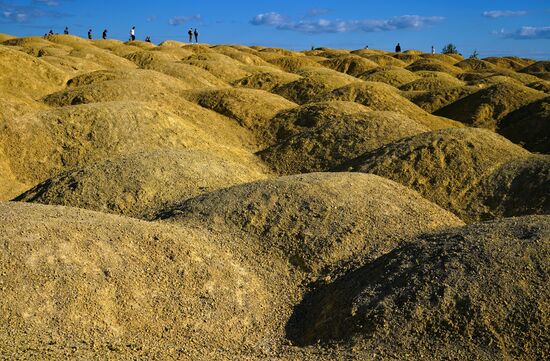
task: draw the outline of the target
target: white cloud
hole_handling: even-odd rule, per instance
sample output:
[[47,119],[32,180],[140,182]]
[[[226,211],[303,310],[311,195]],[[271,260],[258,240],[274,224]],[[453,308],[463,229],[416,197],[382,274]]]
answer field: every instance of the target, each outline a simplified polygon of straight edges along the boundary
[[501,10],[493,10],[489,11],[482,12],[482,16],[492,18],[508,17],[517,16],[524,16],[528,15],[528,11],[521,11]]
[[402,29],[418,28],[436,23],[444,20],[444,17],[437,16],[427,17],[415,15],[407,15],[399,16],[384,20],[325,20],[327,19],[293,21],[285,16],[274,12],[257,14],[250,22],[254,25],[260,25],[273,26],[277,29],[282,30],[288,30],[309,33],[338,33],[354,31],[374,32],[395,30]]
[[270,12],[268,13],[264,13],[256,15],[250,22],[254,25],[261,25],[278,26],[286,23],[290,20],[284,16],[278,13],[274,12]]
[[497,32],[494,32],[494,34],[499,35],[505,38],[520,40],[541,39],[550,39],[550,26],[544,27],[538,27],[524,26],[512,32],[507,32],[503,29]]
[[[0,1],[0,19],[3,19],[9,22],[13,22],[22,23],[30,22],[35,19],[44,17],[59,18],[68,16],[69,15],[54,11],[45,9],[38,5],[21,6]],[[36,0],[35,3],[38,2],[45,4],[47,4],[47,0],[40,1]]]
[[146,18],[146,21],[149,22],[153,22],[157,20],[157,16],[153,16],[155,15],[151,16],[150,16]]
[[192,15],[190,16],[176,16],[169,19],[168,23],[175,26],[182,25],[188,22],[195,20],[200,20],[202,16],[198,15]]

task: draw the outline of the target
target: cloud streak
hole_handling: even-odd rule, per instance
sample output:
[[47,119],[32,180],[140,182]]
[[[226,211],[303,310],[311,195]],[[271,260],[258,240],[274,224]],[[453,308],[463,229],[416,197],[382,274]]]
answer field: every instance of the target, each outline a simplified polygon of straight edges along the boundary
[[50,17],[51,18],[59,18],[68,16],[68,15],[55,11],[41,9],[40,7],[36,6],[22,6],[10,4],[0,0],[0,19],[3,19],[8,22],[21,23],[27,23],[40,18]]
[[538,27],[524,26],[512,32],[507,32],[503,29],[494,33],[502,37],[510,39],[523,40],[546,39],[550,39],[550,26],[544,27]]
[[521,11],[501,10],[493,10],[489,11],[483,11],[482,16],[490,18],[510,17],[519,16],[524,16],[528,15],[528,11]]
[[312,20],[304,20],[294,21],[283,15],[275,12],[257,14],[249,23],[258,26],[272,26],[279,30],[286,30],[307,33],[339,33],[355,31],[372,32],[390,31],[394,30],[419,28],[437,23],[442,21],[446,18],[439,16],[434,16],[428,17],[416,15],[408,15],[398,16],[383,20],[329,20],[324,19]]
[[191,21],[196,20],[200,20],[202,16],[198,15],[192,15],[188,16],[176,16],[169,19],[168,22],[171,25],[175,26],[182,25]]

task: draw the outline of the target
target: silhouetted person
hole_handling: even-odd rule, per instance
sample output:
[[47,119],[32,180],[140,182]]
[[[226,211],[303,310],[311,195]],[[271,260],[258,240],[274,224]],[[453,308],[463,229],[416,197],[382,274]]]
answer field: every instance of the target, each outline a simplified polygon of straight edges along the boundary
[[196,28],[195,27],[194,32],[195,42],[198,43],[198,36],[199,34]]
[[93,30],[89,29],[88,34],[88,39],[91,40],[92,40],[92,31]]
[[130,31],[130,37],[133,42],[135,39],[135,26],[133,26]]
[[65,27],[64,32],[65,35],[68,35],[69,34],[69,30],[68,27]]
[[395,48],[395,52],[397,53],[401,52],[401,48],[400,43],[398,43]]
[[192,43],[193,35],[193,30],[190,28],[188,31],[189,43]]
[[107,38],[107,31],[108,33],[107,29],[104,29],[103,34],[102,32],[102,37],[105,41]]

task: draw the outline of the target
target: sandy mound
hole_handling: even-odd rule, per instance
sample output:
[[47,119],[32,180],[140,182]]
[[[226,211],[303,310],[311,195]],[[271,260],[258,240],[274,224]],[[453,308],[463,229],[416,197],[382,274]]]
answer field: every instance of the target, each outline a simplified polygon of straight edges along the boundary
[[507,69],[515,71],[519,71],[527,66],[523,60],[515,57],[488,57],[488,58],[481,59],[487,62],[494,64],[497,68]]
[[463,86],[461,87],[457,87],[438,89],[430,91],[423,91],[419,92],[415,91],[411,92],[403,92],[402,94],[421,108],[429,113],[432,113],[458,100],[478,91],[480,87],[470,86]]
[[380,66],[386,66],[405,67],[406,63],[400,60],[388,55],[380,54],[356,54],[363,57],[365,57],[364,58],[377,64]]
[[285,71],[293,73],[305,68],[322,67],[319,63],[305,56],[295,57],[297,56],[285,56],[267,60],[272,64],[280,68]]
[[202,68],[191,65],[178,62],[179,56],[170,53],[146,51],[132,53],[127,55],[126,58],[136,63],[141,68],[154,70],[181,80],[184,83],[191,89],[197,88],[218,87],[227,87],[229,85]]
[[550,154],[550,97],[534,102],[515,111],[510,113],[500,122],[498,132],[515,143],[520,144],[530,151]]
[[98,40],[94,40],[89,43],[94,46],[103,49],[108,50],[114,54],[123,57],[129,54],[137,52],[144,50],[134,45],[129,45],[118,40],[110,39],[103,40],[102,38]]
[[[302,107],[293,114],[285,114],[274,119],[271,123],[286,121],[285,127],[279,127],[278,137],[282,140],[257,154],[279,174],[291,174],[321,171],[326,171],[348,160],[386,144],[408,136],[428,131],[428,128],[399,113],[360,110],[356,112],[347,112],[345,102],[329,102],[327,103],[315,103]],[[293,119],[289,125],[288,118]]]
[[400,90],[407,91],[431,91],[449,88],[463,87],[465,83],[455,78],[431,77],[424,77],[403,85],[399,87]]
[[[80,167],[116,155],[163,148],[195,148],[206,149],[228,155],[234,154],[238,163],[257,162],[251,155],[241,150],[230,148],[232,133],[222,133],[217,135],[212,129],[195,122],[193,118],[185,119],[151,104],[135,102],[109,102],[60,108],[24,115],[6,124],[0,134],[0,146],[10,163],[13,174],[23,183],[34,184],[71,167]],[[206,117],[211,122],[212,118]]]
[[466,59],[464,60],[459,62],[453,65],[466,71],[488,71],[493,70],[497,67],[495,65],[489,62],[479,59]]
[[520,72],[529,74],[534,75],[546,80],[550,80],[550,61],[539,61],[528,66],[521,70],[520,71]]
[[251,49],[248,51],[242,51],[241,49],[237,49],[233,47],[222,45],[211,48],[216,52],[227,56],[244,64],[249,65],[267,66],[271,65],[258,56],[253,53],[257,53]]
[[261,170],[239,164],[204,151],[192,150],[161,150],[153,152],[137,153],[113,158],[78,169],[65,172],[38,185],[14,200],[46,204],[70,206],[146,219],[175,203],[221,188],[265,178]]
[[428,199],[459,216],[466,221],[474,221],[484,218],[482,200],[477,198],[478,185],[500,166],[509,161],[528,157],[530,153],[491,131],[473,128],[453,128],[422,134],[401,140],[365,154],[343,166],[342,169],[376,174],[391,179],[419,192]]
[[362,57],[354,55],[347,55],[349,56],[338,57],[332,58],[319,63],[324,66],[337,71],[348,74],[352,76],[357,76],[365,72],[370,69],[378,67],[378,64],[372,61],[366,59]]
[[386,84],[375,82],[364,82],[349,85],[337,89],[329,93],[316,97],[320,101],[339,100],[357,102],[378,111],[395,111],[404,115],[431,129],[438,129],[458,126],[458,124],[452,120],[439,117],[435,117],[429,114],[402,96],[398,94],[396,89]]
[[8,40],[14,39],[17,37],[8,34],[0,33],[0,43]]
[[447,73],[452,75],[456,75],[462,73],[462,69],[456,67],[445,62],[437,60],[438,59],[422,59],[418,60],[411,64],[406,67],[406,69],[414,72],[421,71],[435,71]]
[[[222,54],[214,53],[199,53],[182,60],[183,63],[198,67],[208,71],[218,78],[226,82],[232,82],[251,74],[251,73],[243,69],[243,64],[240,62]],[[186,50],[189,47],[185,47]]]
[[193,55],[194,53],[181,47],[178,47],[166,45],[160,45],[155,48],[151,49],[150,52],[157,53],[157,52],[162,53],[169,54],[176,57],[180,60],[187,58]]
[[545,97],[544,93],[522,86],[518,86],[505,83],[498,83],[461,99],[439,110],[434,114],[460,121],[469,125],[491,129],[495,129],[498,125],[500,120],[509,113],[517,109],[530,103]]
[[510,161],[502,165],[489,177],[483,180],[476,191],[476,202],[471,206],[477,206],[476,213],[481,214],[481,219],[489,219],[524,215],[535,214],[550,214],[550,156],[542,156],[538,155]]
[[374,353],[382,359],[395,359],[403,356],[418,359],[435,355],[442,359],[516,359],[521,360],[544,359],[548,352],[548,321],[546,311],[548,306],[549,278],[548,258],[550,254],[550,216],[520,218],[476,225],[425,236],[406,244],[327,285],[307,296],[288,328],[290,334],[298,344],[339,341],[353,346],[355,355],[369,357]]
[[8,47],[0,46],[0,89],[2,93],[30,99],[37,99],[42,96],[60,89],[67,78],[66,74],[57,68],[39,59],[19,51],[13,50]]
[[48,353],[63,353],[85,349],[92,350],[96,356],[131,353],[144,356],[159,351],[176,353],[175,344],[179,349],[191,346],[230,347],[253,345],[261,339],[268,323],[269,295],[255,273],[238,262],[235,258],[213,246],[213,235],[110,215],[69,208],[17,203],[0,203],[0,238],[2,246],[0,269],[3,281],[1,289],[0,341],[2,351],[14,355],[16,351],[32,353],[32,349]]
[[[266,92],[262,90],[235,88],[237,89],[205,90],[191,92],[187,94],[188,99],[195,102],[201,106],[215,111],[221,114],[237,121],[240,126],[250,130],[258,136],[261,135],[262,129],[266,128],[266,123],[281,110],[296,107],[296,104],[291,102],[280,96]],[[260,137],[256,140],[262,144],[265,140]]]
[[149,70],[140,70],[114,71],[106,70],[80,75],[68,81],[68,88],[49,95],[44,98],[45,103],[52,106],[62,106],[124,100],[133,101],[156,101],[162,103],[175,103],[179,100],[182,93],[190,88],[187,84],[172,77]]
[[456,54],[440,54],[422,53],[419,57],[426,59],[433,59],[452,65],[454,65],[463,60],[464,60],[464,58],[460,56],[457,57],[452,55],[458,55]]
[[544,92],[550,95],[550,81],[540,80],[538,81],[537,81],[527,84],[527,86],[533,89]]
[[276,87],[272,91],[275,93],[299,104],[304,104],[315,100],[319,95],[349,84],[360,82],[360,80],[348,75],[329,69],[322,67],[317,68],[309,68],[298,71],[302,78],[292,82]]
[[418,55],[403,53],[397,53],[392,56],[397,59],[398,59],[408,65],[422,58]]
[[280,71],[273,71],[269,72],[265,72],[254,74],[233,82],[234,87],[240,87],[256,89],[270,91],[275,88],[292,82],[297,80],[301,78],[299,75]]
[[373,175],[341,173],[310,173],[255,182],[220,190],[186,201],[175,209],[165,212],[161,217],[180,224],[194,224],[236,235],[236,239],[242,239],[241,244],[232,244],[233,252],[250,252],[260,259],[271,259],[281,257],[300,270],[316,272],[351,258],[374,257],[394,247],[403,236],[427,231],[431,229],[461,224],[457,218],[422,198],[417,194],[393,182]]
[[379,82],[385,83],[396,87],[414,81],[420,78],[412,72],[403,68],[399,67],[391,66],[383,66],[385,67],[380,67],[364,72],[357,77],[366,81]]
[[349,50],[341,49],[333,49],[322,47],[321,48],[317,48],[313,50],[304,51],[303,53],[306,55],[311,56],[315,56],[322,57],[330,59],[331,58],[343,57],[351,55]]

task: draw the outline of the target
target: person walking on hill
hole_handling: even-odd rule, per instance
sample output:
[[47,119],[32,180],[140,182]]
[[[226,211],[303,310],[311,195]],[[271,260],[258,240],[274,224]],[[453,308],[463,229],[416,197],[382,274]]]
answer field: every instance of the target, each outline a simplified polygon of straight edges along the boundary
[[189,43],[192,43],[193,35],[193,30],[190,28],[188,31]]
[[103,31],[102,36],[103,40],[106,40],[107,38],[107,31],[108,33],[107,29],[103,29],[105,30]]
[[431,54],[434,55],[435,53],[435,48],[433,45],[431,48]]
[[130,37],[131,41],[135,41],[135,26],[133,26],[130,31]]
[[92,40],[92,29],[89,29],[88,32],[88,39],[91,40]]
[[398,53],[402,52],[401,51],[401,48],[400,43],[398,43],[395,48],[395,52]]
[[196,28],[194,30],[195,43],[198,43],[198,36],[199,34]]
[[67,35],[69,35],[69,28],[66,26],[64,30],[64,34]]

